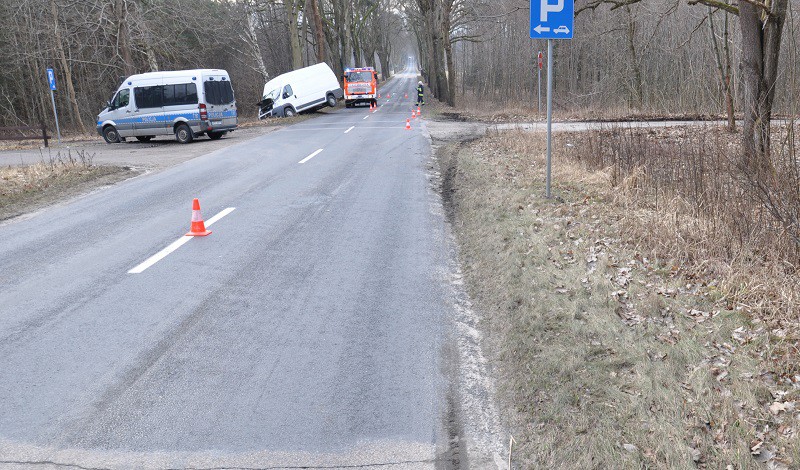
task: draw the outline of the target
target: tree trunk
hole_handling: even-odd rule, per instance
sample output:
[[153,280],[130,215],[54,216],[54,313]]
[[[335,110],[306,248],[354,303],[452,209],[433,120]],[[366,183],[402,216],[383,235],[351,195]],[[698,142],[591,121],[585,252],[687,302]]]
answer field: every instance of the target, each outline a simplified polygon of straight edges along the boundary
[[151,43],[149,32],[146,37],[144,46],[149,67],[151,72],[159,71],[159,67],[156,55]]
[[114,9],[117,31],[117,41],[120,55],[122,59],[124,72],[127,76],[134,74],[135,69],[132,57],[130,34],[127,15],[128,10],[127,5],[127,0],[115,0]]
[[299,14],[299,0],[284,0],[284,5],[286,12],[286,18],[288,25],[288,30],[290,50],[292,61],[292,67],[294,71],[302,67],[302,52],[300,47],[297,22]]
[[635,43],[636,25],[630,6],[626,5],[625,7],[628,18],[627,30],[628,48],[630,53],[631,65],[633,72],[633,98],[631,102],[632,107],[640,110],[643,106],[643,89],[641,69],[639,62]]
[[326,62],[325,45],[325,35],[317,1],[318,0],[309,0],[311,7],[311,13],[313,17],[313,21],[315,34],[315,41],[316,45],[315,52],[317,63]]
[[382,77],[385,80],[389,79],[391,75],[390,70],[390,64],[389,53],[385,51],[379,51],[377,55],[379,60]]
[[353,45],[353,49],[354,63],[355,67],[359,67],[363,66],[362,51],[361,45],[358,36],[355,31],[355,26],[351,26],[351,40]]
[[81,133],[85,134],[87,131],[82,121],[73,83],[71,69],[66,57],[63,45],[63,40],[59,26],[58,11],[55,0],[51,0],[51,9],[54,25],[53,33],[59,58],[63,71],[71,109],[72,118],[77,125]]
[[244,10],[246,17],[247,29],[245,32],[245,41],[249,47],[250,56],[255,64],[255,68],[261,76],[263,81],[266,83],[269,79],[269,74],[266,67],[258,40],[257,31],[256,13],[249,2],[244,2]]
[[447,86],[448,90],[447,97],[447,104],[453,107],[456,107],[455,89],[456,91],[456,77],[452,45],[449,40],[445,40],[445,50],[447,70]]
[[350,10],[350,2],[343,0],[335,0],[333,3],[336,20],[337,34],[340,46],[340,67],[342,70],[352,65],[352,54],[350,36],[352,17]]
[[[731,65],[730,49],[727,43],[728,35],[728,26],[729,22],[727,13],[723,13],[725,20],[723,32],[723,51],[720,50],[713,18],[714,12],[710,6],[708,8],[708,17],[709,29],[716,62],[720,85],[724,95],[725,105],[728,121],[728,132],[735,132],[736,128],[730,73]],[[723,52],[724,50],[724,62],[723,59]]]
[[436,83],[437,97],[440,101],[449,102],[446,73],[444,58],[444,44],[445,40],[442,29],[443,19],[443,11],[441,2],[437,0],[434,4],[435,19],[431,25],[431,31],[433,39],[433,49],[435,66],[434,68],[435,74],[434,78]]
[[744,127],[742,147],[744,160],[750,170],[771,173],[772,165],[770,158],[770,123],[775,91],[782,30],[785,20],[788,0],[773,0],[766,18],[762,18],[762,9],[748,2],[739,2],[739,15],[742,43],[741,67],[742,71],[742,104],[744,112]]
[[454,61],[454,55],[452,49],[452,43],[450,39],[451,19],[451,14],[454,0],[443,0],[442,27],[443,42],[445,55],[447,74],[447,87],[448,91],[446,101],[448,105],[455,107],[456,101],[455,97],[456,89],[456,75]]

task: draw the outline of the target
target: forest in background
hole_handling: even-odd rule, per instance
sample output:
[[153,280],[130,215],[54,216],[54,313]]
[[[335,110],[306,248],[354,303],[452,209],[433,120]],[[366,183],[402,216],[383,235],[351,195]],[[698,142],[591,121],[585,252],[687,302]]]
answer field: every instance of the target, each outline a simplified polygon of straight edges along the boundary
[[199,68],[222,68],[229,72],[236,92],[240,115],[254,116],[265,82],[271,77],[298,68],[326,61],[339,76],[344,66],[373,65],[387,75],[392,67],[391,62],[401,60],[404,65],[409,52],[402,18],[393,0],[286,0],[282,2],[255,0],[6,0],[0,3],[0,49],[4,64],[0,71],[0,126],[35,124],[42,119],[53,129],[52,109],[45,69],[54,68],[58,85],[56,97],[62,127],[75,131],[94,132],[94,119],[126,75],[151,71]]
[[[450,104],[471,104],[493,109],[508,107],[536,107],[536,56],[547,44],[529,39],[529,2],[513,0],[90,0],[6,0],[0,4],[0,44],[4,65],[0,72],[0,125],[36,124],[42,118],[53,128],[45,68],[54,68],[59,86],[56,95],[63,128],[92,132],[94,117],[124,77],[133,73],[188,68],[224,68],[230,72],[243,116],[253,115],[265,80],[280,73],[322,61],[328,62],[339,76],[345,66],[374,65],[387,79],[393,69],[401,68],[410,54],[416,57],[433,95]],[[635,113],[682,114],[741,112],[739,61],[742,49],[738,20],[724,8],[713,8],[693,0],[576,0],[575,40],[555,42],[556,109],[578,111],[595,115]],[[774,112],[794,115],[799,92],[798,66],[800,2],[790,1],[782,38]]]

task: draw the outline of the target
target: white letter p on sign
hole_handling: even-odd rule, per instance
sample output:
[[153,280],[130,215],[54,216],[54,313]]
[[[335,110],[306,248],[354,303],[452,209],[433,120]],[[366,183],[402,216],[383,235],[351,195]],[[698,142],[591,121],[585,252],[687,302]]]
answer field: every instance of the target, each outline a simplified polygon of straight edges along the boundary
[[550,0],[540,0],[541,4],[540,15],[540,21],[544,23],[548,21],[547,17],[550,12],[556,13],[561,12],[564,8],[564,0],[557,0],[557,2],[554,6],[550,4]]

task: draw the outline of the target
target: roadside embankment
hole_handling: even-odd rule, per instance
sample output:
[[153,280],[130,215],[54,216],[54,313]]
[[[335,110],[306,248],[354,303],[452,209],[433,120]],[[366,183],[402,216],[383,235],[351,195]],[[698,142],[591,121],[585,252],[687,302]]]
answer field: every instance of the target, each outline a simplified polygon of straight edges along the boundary
[[129,167],[113,166],[99,166],[93,164],[92,157],[84,151],[68,151],[58,152],[47,159],[34,164],[16,166],[0,167],[0,221],[12,218],[88,192],[97,187],[113,184],[124,179],[134,176],[139,173]]
[[[587,161],[588,156],[607,151],[583,134],[558,134],[555,139],[553,200],[544,199],[545,135],[512,131],[486,136],[470,142],[440,141],[438,158],[444,178],[443,195],[459,244],[461,262],[470,294],[484,313],[492,357],[497,365],[503,407],[516,443],[513,454],[514,468],[765,468],[788,468],[800,465],[800,415],[795,405],[800,399],[800,372],[797,368],[797,337],[790,317],[779,323],[763,309],[748,308],[741,292],[732,288],[732,260],[722,257],[726,250],[702,251],[697,237],[714,237],[710,224],[688,223],[701,216],[662,183],[657,192],[645,191],[641,166],[632,165],[623,175],[621,163]],[[749,272],[749,289],[757,289],[758,276],[778,271]],[[665,137],[647,130],[633,140]],[[751,264],[764,266],[772,260],[751,260]],[[675,159],[670,162],[685,170],[688,165]],[[687,232],[694,227],[705,227],[705,232]],[[637,147],[619,142],[618,149]]]

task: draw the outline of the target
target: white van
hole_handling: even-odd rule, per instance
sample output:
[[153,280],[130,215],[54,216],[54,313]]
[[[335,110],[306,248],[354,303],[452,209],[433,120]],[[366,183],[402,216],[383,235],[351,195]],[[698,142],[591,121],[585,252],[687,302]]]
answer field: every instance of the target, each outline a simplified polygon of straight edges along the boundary
[[124,141],[126,137],[136,137],[139,141],[146,142],[159,135],[174,135],[179,142],[188,143],[198,136],[205,134],[213,141],[236,129],[238,122],[236,102],[229,76],[225,70],[213,69],[197,69],[191,70],[156,72],[134,75],[125,79],[105,108],[97,117],[97,131],[109,144]]
[[265,84],[262,99],[259,104],[259,119],[270,116],[289,117],[301,112],[317,110],[327,106],[334,107],[339,99],[343,99],[343,91],[333,72],[325,62],[279,75]]

